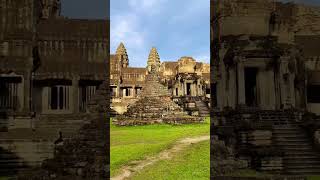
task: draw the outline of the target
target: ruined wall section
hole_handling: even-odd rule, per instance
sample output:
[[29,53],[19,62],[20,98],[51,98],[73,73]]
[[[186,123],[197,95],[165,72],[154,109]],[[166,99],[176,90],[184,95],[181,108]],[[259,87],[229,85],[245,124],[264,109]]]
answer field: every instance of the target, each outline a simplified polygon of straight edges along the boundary
[[91,76],[92,72],[103,75],[104,71],[104,64],[107,58],[108,48],[108,42],[106,38],[108,33],[107,22],[103,20],[87,20],[65,19],[50,19],[41,21],[40,22],[37,27],[38,35],[38,45],[41,62],[41,66],[37,74],[50,72],[55,73],[60,72],[78,74],[86,74]]
[[[32,51],[33,43],[35,36],[35,29],[36,17],[34,13],[35,4],[33,0],[22,0],[24,1],[16,0],[5,0],[0,2],[0,8],[0,43],[1,47],[0,53],[2,57],[2,62],[6,61],[10,57],[11,61],[15,61],[19,64],[22,60],[26,67],[30,66],[32,62]],[[12,69],[16,69],[13,66]]]
[[320,35],[320,7],[314,7],[302,5],[298,5],[296,11],[296,35]]
[[53,57],[55,61],[71,61],[94,62],[102,62],[104,61],[108,51],[107,46],[106,34],[107,32],[107,23],[102,20],[80,20],[58,19],[53,20],[49,20],[41,21],[38,26],[39,38],[38,43],[40,50],[40,55],[48,57]]
[[222,7],[218,10],[221,12],[220,25],[220,36],[235,35],[247,34],[258,35],[268,35],[270,13],[272,9],[272,4],[265,0],[236,0],[225,0],[218,6]]

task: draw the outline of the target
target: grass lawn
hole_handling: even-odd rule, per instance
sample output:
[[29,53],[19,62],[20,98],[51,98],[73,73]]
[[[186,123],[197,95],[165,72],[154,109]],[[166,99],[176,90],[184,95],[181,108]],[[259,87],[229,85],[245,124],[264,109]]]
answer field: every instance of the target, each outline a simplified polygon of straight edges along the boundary
[[160,179],[173,180],[190,180],[188,179],[206,180],[210,179],[210,140],[203,142],[191,145],[181,153],[170,160],[164,160],[160,161],[155,164],[145,168],[143,171],[135,175],[132,179],[135,180],[153,179],[154,180]]
[[147,156],[154,155],[167,148],[173,145],[177,140],[182,138],[189,137],[204,135],[209,135],[210,131],[210,125],[209,118],[206,118],[205,123],[199,124],[177,125],[160,124],[158,125],[136,126],[126,127],[118,127],[111,124],[110,131],[111,144],[110,151],[111,149],[110,160],[111,166],[110,168],[111,172],[111,176],[117,175],[121,166],[125,165],[131,161],[143,159]]
[[318,175],[319,176],[316,175],[314,176],[310,176],[309,175],[308,180],[320,180],[320,176]]

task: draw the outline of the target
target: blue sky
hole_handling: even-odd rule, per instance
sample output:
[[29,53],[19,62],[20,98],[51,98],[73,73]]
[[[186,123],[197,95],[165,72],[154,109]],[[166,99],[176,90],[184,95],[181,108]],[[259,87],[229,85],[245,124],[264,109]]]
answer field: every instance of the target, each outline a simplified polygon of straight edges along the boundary
[[109,0],[62,0],[62,15],[72,18],[87,19],[106,19],[109,15]]
[[129,58],[130,66],[137,67],[145,67],[150,50],[153,46],[157,48],[161,61],[175,61],[184,56],[191,56],[200,61],[209,62],[210,58],[210,4],[210,0],[111,0],[110,4],[111,8],[110,14],[111,26],[111,45],[111,54],[115,53],[116,49],[121,41],[125,44]]

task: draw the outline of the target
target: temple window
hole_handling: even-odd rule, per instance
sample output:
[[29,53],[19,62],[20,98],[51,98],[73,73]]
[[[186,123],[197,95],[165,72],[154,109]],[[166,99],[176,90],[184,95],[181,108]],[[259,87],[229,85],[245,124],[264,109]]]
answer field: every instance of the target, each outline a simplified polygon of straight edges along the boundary
[[14,110],[17,108],[18,104],[18,83],[14,83],[2,82],[0,80],[0,109],[10,109]]
[[50,91],[49,94],[50,94],[49,99],[49,108],[52,110],[65,110],[69,109],[69,91],[69,87],[67,86],[53,86],[48,90]]
[[85,111],[86,109],[87,103],[89,102],[96,92],[97,86],[81,86],[80,89],[80,111]]

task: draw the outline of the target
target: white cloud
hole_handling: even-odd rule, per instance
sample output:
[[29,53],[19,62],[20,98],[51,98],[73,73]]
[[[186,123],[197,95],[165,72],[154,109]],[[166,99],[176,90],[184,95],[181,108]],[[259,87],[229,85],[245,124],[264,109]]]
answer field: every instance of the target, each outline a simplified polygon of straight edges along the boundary
[[143,48],[146,40],[145,41],[145,36],[143,32],[139,29],[139,21],[137,17],[133,14],[127,14],[125,15],[121,15],[113,16],[111,19],[111,24],[110,28],[111,32],[110,34],[111,38],[111,45],[112,51],[110,52],[114,52],[120,42],[123,42],[127,48]]
[[196,56],[193,56],[194,59],[198,62],[210,63],[210,55],[200,55]]

